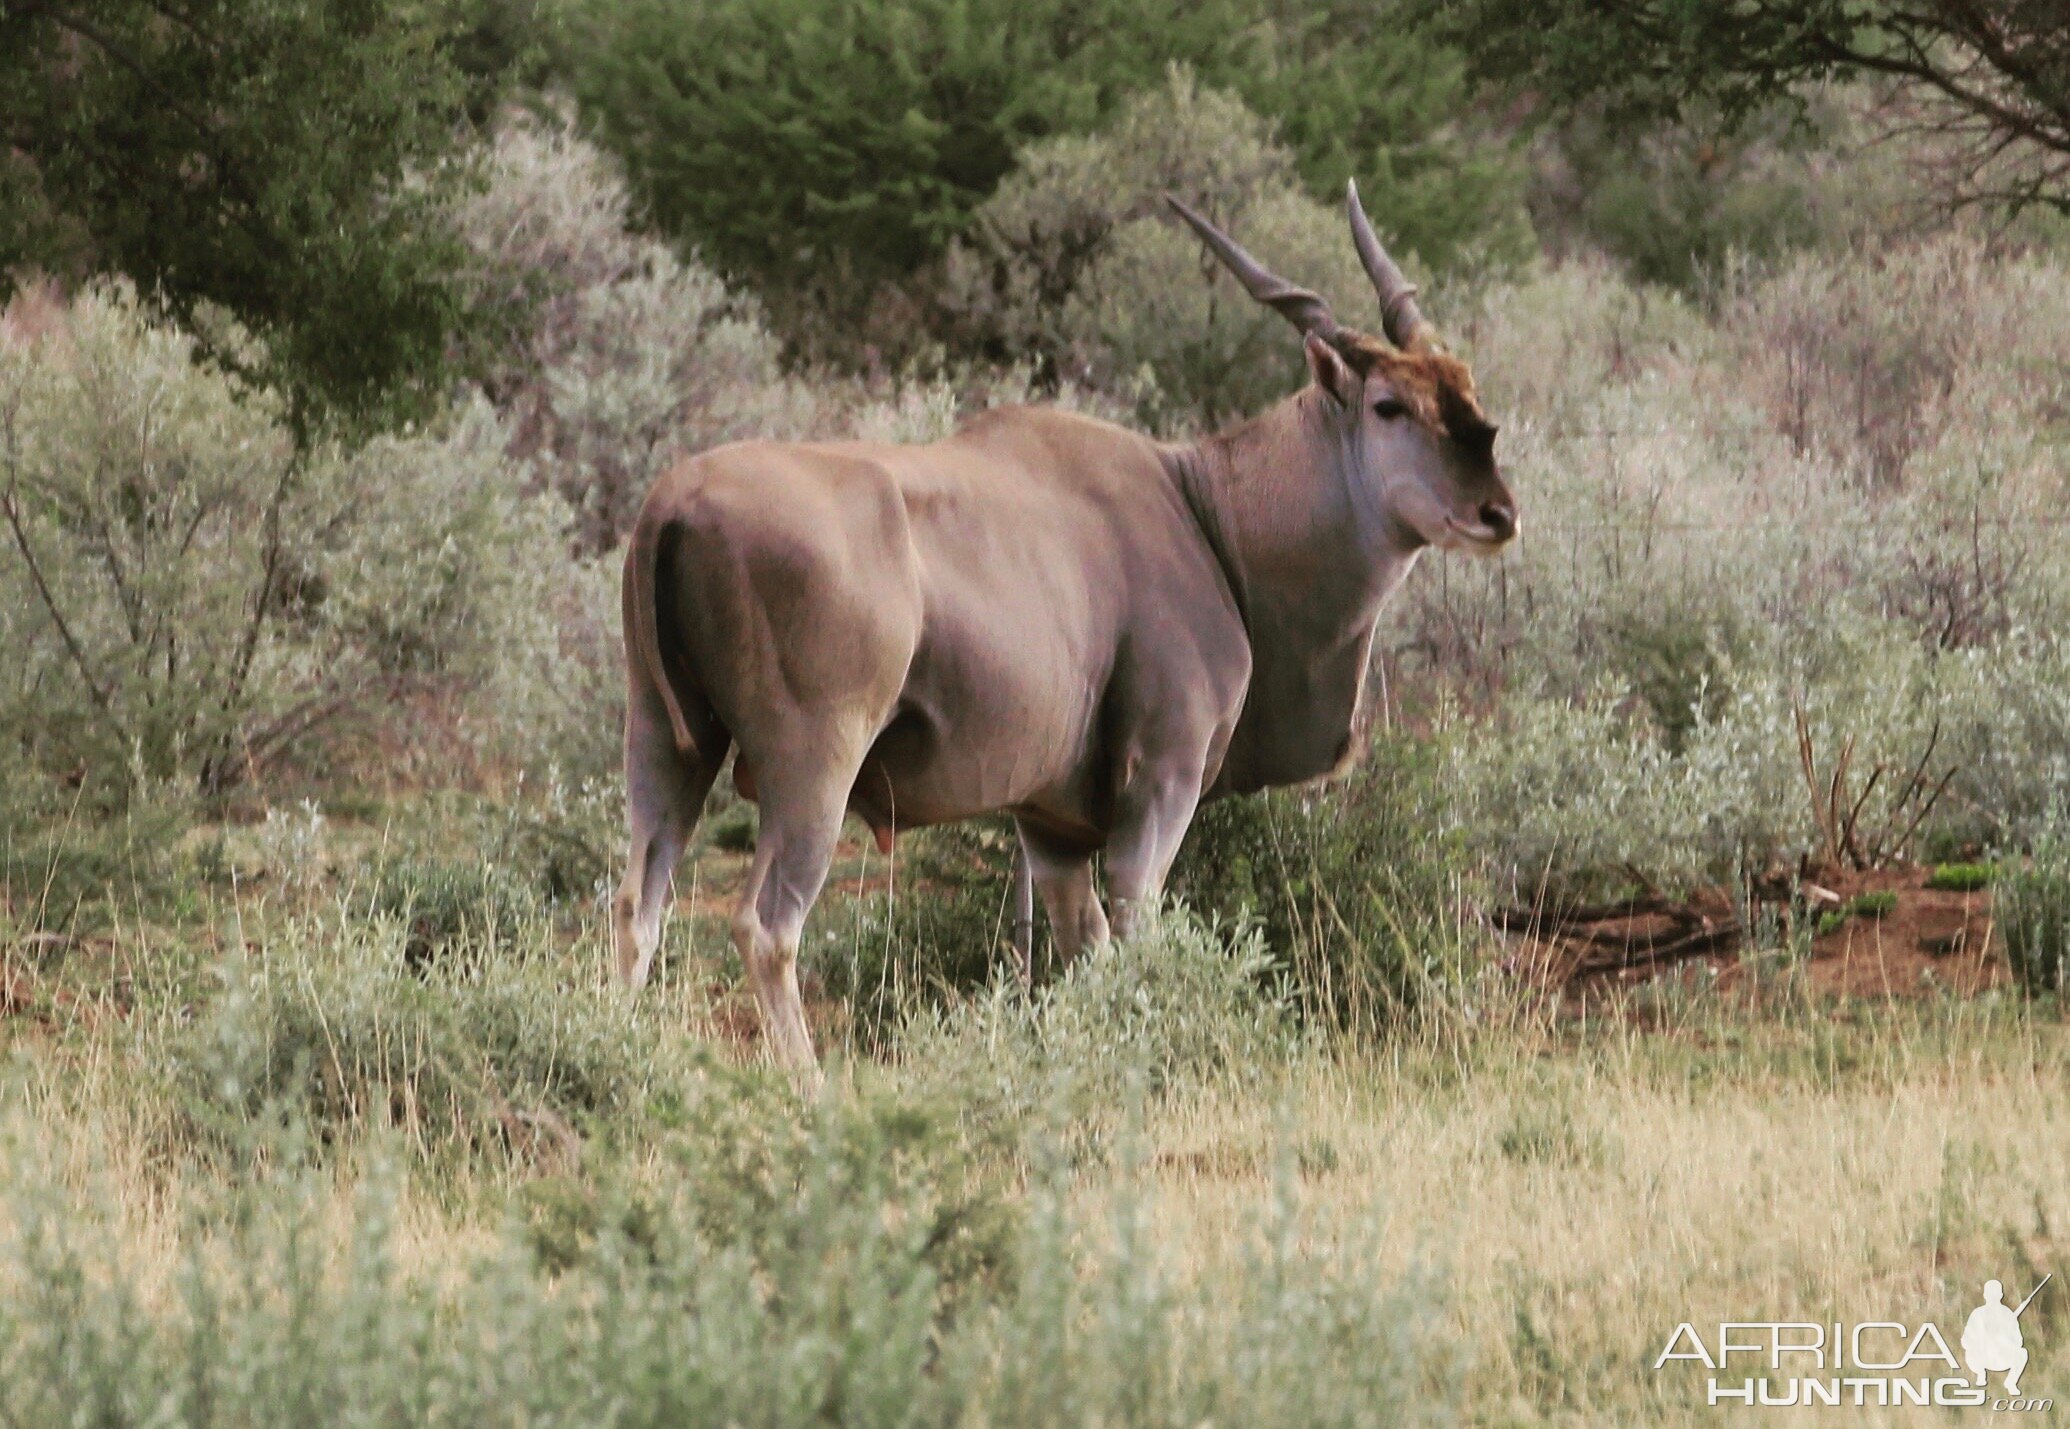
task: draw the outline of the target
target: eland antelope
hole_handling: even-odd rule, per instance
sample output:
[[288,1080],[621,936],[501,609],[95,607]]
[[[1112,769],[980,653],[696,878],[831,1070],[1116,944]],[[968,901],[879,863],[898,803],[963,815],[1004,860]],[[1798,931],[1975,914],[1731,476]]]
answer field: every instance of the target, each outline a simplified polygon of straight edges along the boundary
[[[1380,299],[1383,338],[1341,326],[1322,297],[1276,276],[1189,206],[1168,200],[1251,294],[1301,332],[1312,382],[1224,435],[1173,445],[1113,425],[1037,406],[993,410],[934,444],[741,442],[681,461],[648,494],[628,546],[623,576],[629,860],[611,923],[618,976],[635,988],[647,979],[675,866],[729,751],[740,791],[760,805],[760,835],[732,927],[774,1057],[809,1081],[817,1065],[795,978],[797,948],[848,813],[860,815],[886,849],[897,830],[1007,811],[1063,959],[1128,928],[1160,888],[1201,800],[1318,779],[1352,758],[1378,611],[1427,546],[1492,553],[1516,536],[1519,517],[1468,367],[1442,349],[1350,188],[1351,235]],[[1093,855],[1105,851],[1107,907],[1094,887]]]

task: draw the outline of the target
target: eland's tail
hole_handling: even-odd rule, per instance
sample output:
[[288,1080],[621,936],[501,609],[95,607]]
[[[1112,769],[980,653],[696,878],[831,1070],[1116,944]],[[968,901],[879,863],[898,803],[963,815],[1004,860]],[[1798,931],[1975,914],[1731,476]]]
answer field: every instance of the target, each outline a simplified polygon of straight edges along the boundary
[[623,580],[623,612],[627,662],[630,669],[643,672],[659,692],[668,714],[676,749],[685,754],[695,752],[695,742],[667,666],[660,639],[657,594],[658,572],[665,536],[674,528],[671,520],[643,510],[628,544]]

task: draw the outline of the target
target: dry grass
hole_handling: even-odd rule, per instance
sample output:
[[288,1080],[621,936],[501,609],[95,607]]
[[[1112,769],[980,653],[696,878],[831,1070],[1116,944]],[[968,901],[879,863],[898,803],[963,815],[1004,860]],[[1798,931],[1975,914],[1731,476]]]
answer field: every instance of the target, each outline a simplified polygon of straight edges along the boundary
[[[1457,1064],[1431,1055],[1316,1065],[1272,1100],[1207,1098],[1169,1109],[1146,1129],[1156,1185],[1150,1221],[1210,1279],[1250,1237],[1264,1200],[1284,1187],[1302,1204],[1316,1237],[1371,1238],[1390,1270],[1434,1270],[1440,1342],[1453,1348],[1472,1422],[1710,1423],[1701,1378],[1649,1368],[1677,1323],[1777,1319],[1938,1321],[1953,1340],[1986,1277],[2024,1288],[2056,1264],[2051,1229],[2070,1218],[2070,1100],[2064,1091],[2061,1028],[1964,1015],[1945,1025],[1712,1030],[1738,1047],[1611,1030],[1587,1048],[1484,1047]],[[2029,1392],[2060,1397],[2069,1388],[2057,1311],[2030,1328]],[[1848,1423],[1879,1423],[1875,1409],[1848,1409]]]
[[[1718,1005],[1697,1007],[1666,1033],[1609,1021],[1587,1030],[1519,1028],[1344,1057],[1303,1056],[1263,1089],[1209,1088],[1151,1108],[1075,1174],[1071,1191],[1089,1228],[1129,1220],[1202,1296],[1264,1254],[1277,1207],[1292,1205],[1307,1250],[1382,1271],[1375,1298],[1426,1285],[1424,1376],[1434,1397],[1457,1395],[1468,1423],[1709,1423],[1701,1377],[1650,1367],[1679,1321],[1934,1319],[1954,1336],[1986,1277],[2023,1289],[2056,1264],[2052,1227],[2070,1222],[2070,1049],[2057,1022],[1990,998],[1981,1002],[1854,1009],[1753,1022]],[[173,1176],[157,1157],[157,1107],[115,1059],[94,1055],[15,1085],[19,1122],[72,1183],[115,1188],[121,1203],[119,1262],[140,1286],[170,1291],[196,1231]],[[405,1271],[437,1283],[493,1252],[516,1182],[479,1167],[436,1175],[405,1172],[393,1249]],[[2045,1296],[2029,1321],[2031,1393],[2070,1395],[2058,1300]],[[314,1184],[338,1247],[348,1243],[365,1164],[348,1155]],[[675,1169],[632,1147],[624,1172],[660,1187]],[[835,1097],[894,1074],[868,1065],[851,1069]],[[1848,1423],[1896,1422],[1905,1411],[1847,1410]]]

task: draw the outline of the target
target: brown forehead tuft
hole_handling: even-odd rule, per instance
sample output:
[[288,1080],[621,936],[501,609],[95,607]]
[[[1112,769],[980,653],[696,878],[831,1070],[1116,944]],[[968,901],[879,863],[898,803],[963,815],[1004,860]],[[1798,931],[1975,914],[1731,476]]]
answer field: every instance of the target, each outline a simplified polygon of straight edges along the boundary
[[1489,447],[1496,429],[1481,407],[1470,370],[1463,361],[1446,352],[1428,348],[1405,351],[1363,333],[1340,332],[1336,345],[1349,364],[1364,377],[1383,376],[1418,419],[1435,431],[1469,446]]

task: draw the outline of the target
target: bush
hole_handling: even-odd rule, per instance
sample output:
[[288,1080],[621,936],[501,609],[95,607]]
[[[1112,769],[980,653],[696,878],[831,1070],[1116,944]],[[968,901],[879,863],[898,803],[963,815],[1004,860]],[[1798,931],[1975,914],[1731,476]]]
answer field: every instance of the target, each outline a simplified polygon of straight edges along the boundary
[[1368,12],[1342,3],[1292,16],[1261,0],[1086,4],[1073,0],[728,0],[689,12],[654,0],[582,7],[571,62],[573,86],[663,228],[751,282],[794,334],[808,327],[824,348],[858,355],[887,338],[883,316],[882,287],[918,274],[955,240],[973,235],[973,216],[1030,143],[1093,131],[1139,92],[1155,88],[1168,62],[1186,63],[1284,128],[1307,186],[1328,196],[1356,171],[1414,247],[1434,258],[1491,246],[1515,256],[1524,239],[1515,162],[1462,119],[1472,111],[1457,58],[1398,25],[1383,46],[1365,41]]
[[2066,986],[2066,972],[2070,972],[2070,843],[2053,833],[2038,842],[2028,863],[2003,873],[1996,886],[1993,903],[1994,918],[2016,983],[2027,993],[2057,992]]
[[1880,890],[1858,894],[1846,904],[1846,911],[1853,916],[1879,920],[1895,910],[1898,900],[1896,892],[1891,890]]
[[578,546],[590,554],[608,550],[627,532],[652,482],[680,456],[741,437],[790,435],[811,425],[811,394],[781,375],[777,350],[755,304],[729,289],[712,271],[633,231],[625,181],[607,156],[576,136],[566,115],[506,119],[482,160],[481,185],[454,209],[453,220],[478,263],[474,301],[479,308],[504,314],[509,328],[489,364],[484,388],[509,425],[511,458],[526,465],[534,484],[558,492],[568,504]]
[[959,1269],[943,1252],[961,1236],[900,1163],[913,1149],[896,1119],[853,1118],[815,1132],[744,1219],[713,1227],[681,1196],[613,1206],[562,1202],[550,1241],[521,1225],[425,1266],[385,1183],[339,1198],[319,1173],[286,1174],[227,1195],[183,1189],[173,1207],[185,1238],[178,1266],[154,1284],[125,1255],[116,1193],[98,1185],[85,1194],[8,1146],[0,1234],[0,1419],[30,1425],[84,1417],[98,1423],[507,1424],[519,1405],[527,1422],[890,1426],[1265,1423],[1343,1426],[1440,1421],[1445,1373],[1423,1362],[1433,1318],[1431,1287],[1385,1270],[1374,1237],[1311,1221],[1278,1197],[1249,1253],[1231,1252],[1212,1276],[1159,1250],[1146,1231],[1148,1196],[1123,1207],[1113,1223],[1075,1208],[1065,1186],[1039,1183],[1026,1221],[991,1234],[1011,1273]]
[[806,1205],[876,1206],[912,1233],[910,1243],[931,1272],[945,1312],[1012,1282],[1014,1240],[1021,1227],[1013,1168],[981,1151],[962,1123],[957,1097],[867,1090],[802,1106],[785,1080],[770,1070],[732,1070],[714,1064],[675,1118],[663,1148],[678,1193],[668,1208],[712,1244],[733,1248],[781,1279],[807,1274],[812,1261],[839,1248]]
[[1372,742],[1359,769],[1335,784],[1222,800],[1200,811],[1172,875],[1173,891],[1206,917],[1256,921],[1271,954],[1291,972],[1289,990],[1302,1014],[1321,1024],[1360,1034],[1375,1033],[1405,1014],[1454,1006],[1471,992],[1478,957],[1461,916],[1467,870],[1444,790],[1445,754],[1442,742],[1384,735]]
[[1723,294],[1758,393],[1777,428],[1793,445],[1884,488],[1900,486],[1915,458],[1956,430],[1965,444],[1987,436],[2007,401],[2023,406],[2043,399],[2027,382],[2031,374],[2070,359],[2061,276],[2052,264],[1994,260],[1977,240],[1959,236],[1894,247],[1874,262],[1806,255],[1752,285]]
[[527,613],[514,595],[535,567],[540,513],[513,492],[500,467],[501,437],[484,411],[463,411],[446,430],[383,439],[352,453],[328,445],[297,449],[277,403],[196,362],[190,340],[147,320],[133,295],[117,287],[85,292],[47,333],[0,341],[0,459],[8,470],[6,539],[18,558],[0,565],[0,639],[12,655],[0,677],[0,725],[31,769],[79,788],[86,811],[118,805],[155,786],[218,795],[297,748],[314,731],[414,690],[470,687],[497,661],[525,659]]
[[1201,256],[1200,240],[1169,213],[1162,195],[1174,192],[1216,220],[1275,270],[1334,299],[1347,322],[1370,305],[1370,291],[1340,212],[1305,196],[1292,152],[1272,139],[1270,126],[1232,95],[1201,86],[1188,71],[1175,70],[1164,86],[1130,101],[1110,126],[1092,138],[1057,138],[1027,148],[1018,169],[980,209],[974,238],[952,254],[945,300],[997,352],[1034,355],[1051,372],[1110,391],[1138,391],[1141,414],[1150,419],[1218,422],[1263,406],[1299,386],[1303,371],[1300,349],[1276,314],[1248,300],[1232,276]]
[[[1638,878],[1683,885],[1765,874],[1820,850],[1797,750],[1794,711],[1804,710],[1822,772],[1852,740],[1855,790],[1885,765],[1863,811],[1867,826],[1908,825],[1893,806],[1922,759],[1947,785],[1907,849],[2030,842],[2070,771],[2070,649],[2055,634],[2070,613],[2070,565],[2046,545],[2063,444],[2048,387],[2032,375],[2062,367],[2058,264],[2035,255],[1993,258],[1954,237],[1851,261],[1802,254],[1767,274],[1747,270],[1713,326],[1683,299],[1630,287],[1585,264],[1489,287],[1448,331],[1467,348],[1496,415],[1525,508],[1525,537],[1501,563],[1430,557],[1385,612],[1376,647],[1390,686],[1432,719],[1460,706],[1490,718],[1454,742],[1456,812],[1467,847],[1515,897],[1614,892]],[[1906,452],[1893,486],[1866,466],[1858,419],[1890,434]],[[1783,391],[1803,396],[1815,438],[1800,448],[1778,419]],[[1950,310],[1965,313],[1965,332],[1942,343],[1932,331]],[[1917,366],[1945,374],[1944,397],[1902,375]],[[1807,299],[1844,286],[1849,303]]]
[[616,770],[575,780],[564,776],[557,763],[549,763],[541,779],[523,783],[518,792],[500,807],[493,807],[477,841],[486,867],[506,871],[513,882],[550,905],[579,903],[606,890],[625,847],[623,783]]
[[877,1046],[908,1015],[986,986],[1004,965],[1011,932],[1010,886],[1018,840],[1009,821],[996,818],[917,831],[901,837],[890,892],[869,895],[849,928],[829,929],[811,965],[824,992],[843,1001],[865,1046]]
[[656,1030],[609,989],[571,984],[538,945],[541,929],[484,925],[515,913],[495,906],[500,893],[452,876],[441,889],[428,874],[397,893],[406,906],[469,931],[483,955],[472,959],[413,959],[416,929],[392,918],[289,922],[264,939],[254,955],[233,954],[221,967],[223,987],[192,1025],[174,1029],[166,1045],[166,1080],[176,1089],[189,1131],[206,1144],[238,1149],[280,1117],[309,1127],[328,1143],[392,1125],[433,1156],[487,1155],[550,1163],[574,1153],[593,1119],[610,1116],[623,1129],[674,1083]]
[[1724,276],[1736,262],[1769,260],[1806,247],[1838,253],[1889,228],[1903,203],[1895,165],[1867,160],[1860,151],[1856,111],[1868,105],[1864,95],[1815,95],[1806,106],[1777,106],[1748,116],[1730,133],[1711,114],[1697,111],[1680,121],[1640,125],[1607,122],[1596,114],[1571,115],[1539,144],[1528,198],[1535,227],[1554,252],[1572,252],[1592,245],[1616,257],[1637,279],[1696,293]]
[[1988,863],[1948,863],[1936,866],[1928,878],[1926,886],[1936,891],[1975,892],[1989,887],[1997,877],[1997,865]]
[[369,915],[398,922],[404,930],[403,954],[408,965],[420,968],[469,943],[507,948],[524,946],[517,936],[540,912],[529,888],[495,865],[472,859],[397,859],[381,862],[373,868],[366,904]]
[[900,1057],[927,1086],[960,1099],[979,1123],[1013,1138],[1052,1123],[1078,1141],[1097,1134],[1099,1121],[1134,1098],[1157,1098],[1225,1080],[1259,1076],[1283,1062],[1295,1031],[1269,954],[1255,927],[1208,925],[1179,907],[1140,927],[1134,937],[1087,952],[1054,982],[1030,995],[1007,976],[967,1000],[919,1012],[900,1036]]
[[727,852],[739,854],[751,853],[755,847],[759,832],[758,807],[743,799],[728,804],[705,820],[701,828],[707,842],[712,846]]
[[66,934],[107,927],[115,918],[152,916],[187,894],[186,869],[177,855],[178,842],[192,812],[180,801],[134,801],[120,813],[98,818],[67,818],[64,808],[36,802],[0,809],[0,907],[26,930]]

